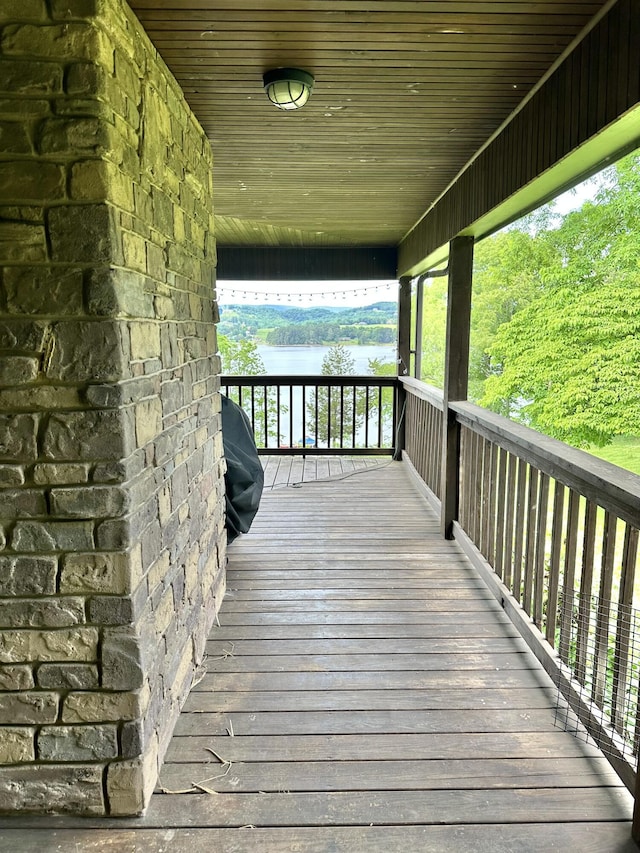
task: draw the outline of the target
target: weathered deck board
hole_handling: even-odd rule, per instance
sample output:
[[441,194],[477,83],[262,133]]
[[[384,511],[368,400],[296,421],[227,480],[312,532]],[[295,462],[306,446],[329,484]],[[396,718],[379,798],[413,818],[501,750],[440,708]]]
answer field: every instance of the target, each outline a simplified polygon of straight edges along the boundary
[[[0,820],[0,850],[32,853],[64,849],[260,853],[288,851],[415,851],[496,853],[553,849],[626,853],[636,849],[630,839],[631,798],[597,748],[555,726],[556,689],[455,544],[440,539],[435,518],[399,463],[304,487],[267,489],[251,534],[236,541],[229,551],[228,593],[208,644],[205,672],[188,697],[167,754],[158,789],[144,818],[127,820],[60,818]],[[279,459],[265,467],[273,485],[301,472]],[[313,469],[330,472],[328,459]],[[304,459],[303,476],[312,474]]]

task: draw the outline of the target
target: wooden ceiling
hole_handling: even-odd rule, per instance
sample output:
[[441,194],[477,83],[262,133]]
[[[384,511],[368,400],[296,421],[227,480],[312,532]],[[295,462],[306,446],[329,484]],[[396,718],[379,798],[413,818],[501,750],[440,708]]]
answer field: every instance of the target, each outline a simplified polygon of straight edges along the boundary
[[[323,0],[132,0],[132,7],[179,83],[210,139],[213,148],[216,233],[219,246],[396,246],[481,146],[489,138],[604,5],[600,0]],[[270,105],[262,89],[262,72],[285,65],[310,71],[317,79],[312,97],[304,109],[287,114]]]

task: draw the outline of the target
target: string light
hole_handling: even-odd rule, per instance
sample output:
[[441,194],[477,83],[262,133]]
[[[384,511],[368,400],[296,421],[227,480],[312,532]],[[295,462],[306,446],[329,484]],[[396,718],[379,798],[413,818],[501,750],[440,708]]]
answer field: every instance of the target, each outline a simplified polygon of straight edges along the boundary
[[332,298],[346,300],[350,297],[365,296],[382,292],[387,292],[397,287],[397,282],[389,281],[374,285],[333,289],[326,289],[322,287],[313,288],[304,293],[297,293],[285,290],[260,290],[239,288],[235,285],[228,289],[224,282],[218,282],[216,286],[219,303],[228,299],[245,299],[257,302],[263,301],[292,302],[303,302],[317,296],[325,300]]

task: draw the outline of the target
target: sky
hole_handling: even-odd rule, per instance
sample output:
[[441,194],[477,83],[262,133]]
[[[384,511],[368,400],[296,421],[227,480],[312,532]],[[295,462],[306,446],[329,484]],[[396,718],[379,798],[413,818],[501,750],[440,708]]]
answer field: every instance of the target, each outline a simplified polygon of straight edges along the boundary
[[[385,301],[396,302],[398,285],[396,279],[388,282],[370,281],[313,281],[301,282],[279,281],[275,282],[261,281],[256,282],[219,280],[217,284],[218,301],[222,306],[233,304],[281,304],[296,307],[347,307],[366,306],[376,302]],[[555,210],[562,215],[580,207],[584,201],[592,199],[599,185],[596,179],[590,179],[555,198]]]

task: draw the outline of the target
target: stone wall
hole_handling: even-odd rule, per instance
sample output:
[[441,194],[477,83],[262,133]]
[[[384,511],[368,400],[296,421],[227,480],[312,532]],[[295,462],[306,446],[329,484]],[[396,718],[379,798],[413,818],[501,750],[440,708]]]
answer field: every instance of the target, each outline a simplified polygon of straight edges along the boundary
[[224,590],[223,466],[215,331],[214,256],[210,146],[177,86],[128,7],[120,0],[1,0],[0,15],[0,630],[0,810],[63,810],[115,815],[139,813],[145,807],[181,703],[203,653],[205,638]]

